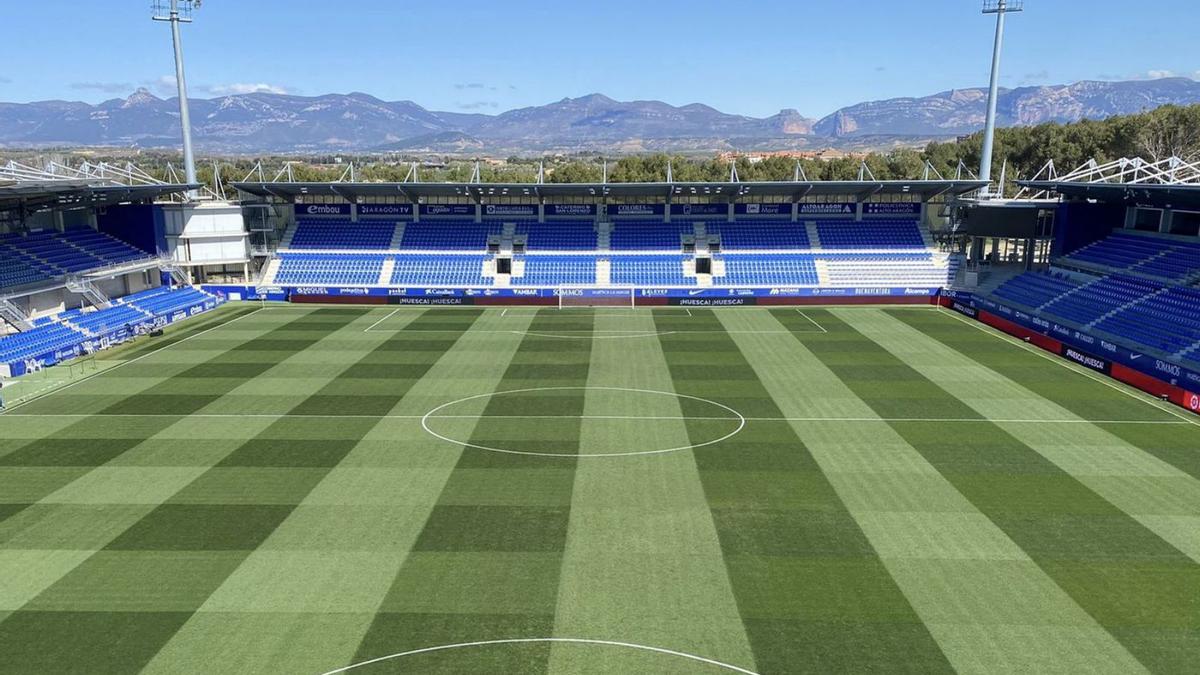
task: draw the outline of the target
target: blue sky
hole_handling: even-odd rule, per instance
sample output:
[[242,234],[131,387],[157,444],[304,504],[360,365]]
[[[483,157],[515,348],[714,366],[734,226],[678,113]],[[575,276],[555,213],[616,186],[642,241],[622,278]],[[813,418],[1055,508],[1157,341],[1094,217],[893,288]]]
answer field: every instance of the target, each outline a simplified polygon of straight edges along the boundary
[[[789,107],[814,117],[860,101],[986,85],[993,27],[977,0],[709,0],[505,1],[401,2],[378,0],[207,0],[183,35],[192,97],[207,97],[259,88],[300,94],[363,91],[388,100],[410,99],[434,110],[496,112],[597,92],[621,99],[660,99],[676,105],[700,101],[728,112],[765,116]],[[5,26],[4,66],[0,71],[0,100],[21,102],[50,99],[96,101],[125,96],[141,85],[165,96],[173,87],[169,30],[149,20],[147,0],[105,0],[95,3],[2,1],[0,24]],[[1145,79],[1170,74],[1197,77],[1200,57],[1192,47],[1200,10],[1195,0],[1028,0],[1025,13],[1011,17],[1004,66],[1004,86],[1063,83],[1086,79]]]

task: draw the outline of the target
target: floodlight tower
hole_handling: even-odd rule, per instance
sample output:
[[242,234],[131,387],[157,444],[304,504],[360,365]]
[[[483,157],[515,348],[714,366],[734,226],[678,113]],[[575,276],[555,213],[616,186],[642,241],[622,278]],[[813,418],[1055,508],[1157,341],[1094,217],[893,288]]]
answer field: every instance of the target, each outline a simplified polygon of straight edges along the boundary
[[980,179],[988,184],[983,189],[983,196],[987,196],[990,191],[991,170],[997,113],[1000,64],[1003,42],[1006,14],[1023,11],[1023,0],[983,0],[983,14],[995,14],[997,18],[985,131],[983,145]]
[[[171,23],[174,52],[175,66],[182,132],[185,174],[185,180],[190,184],[196,184],[197,180],[191,134],[190,114],[187,93],[180,29],[180,23],[192,23],[192,10],[200,7],[202,0],[154,0],[152,7],[154,13],[152,19]],[[191,189],[188,193],[189,198],[195,198],[199,195]]]

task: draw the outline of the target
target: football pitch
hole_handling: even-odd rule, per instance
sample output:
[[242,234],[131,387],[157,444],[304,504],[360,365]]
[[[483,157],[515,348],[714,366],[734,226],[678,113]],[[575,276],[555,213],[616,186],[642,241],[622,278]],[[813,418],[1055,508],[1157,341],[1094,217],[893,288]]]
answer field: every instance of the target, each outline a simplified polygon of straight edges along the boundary
[[198,324],[116,353],[95,374],[0,415],[0,673],[391,673],[1195,672],[1200,659],[1200,428],[1187,415],[946,312],[931,308],[686,308],[634,309],[424,308],[229,305]]

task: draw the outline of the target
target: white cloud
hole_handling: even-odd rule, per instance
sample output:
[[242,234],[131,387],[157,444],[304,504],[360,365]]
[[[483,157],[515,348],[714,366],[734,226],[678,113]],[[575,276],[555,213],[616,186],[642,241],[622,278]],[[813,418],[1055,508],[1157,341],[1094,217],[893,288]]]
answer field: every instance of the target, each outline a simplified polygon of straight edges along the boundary
[[1152,80],[1170,78],[1176,76],[1174,72],[1170,70],[1149,70],[1146,74],[1147,78]]
[[256,93],[287,94],[288,90],[284,87],[265,83],[231,83],[233,84],[215,85],[201,88],[215,95],[232,95]]
[[172,75],[163,75],[156,79],[144,82],[143,84],[157,93],[161,95],[172,95],[177,93],[176,78]]

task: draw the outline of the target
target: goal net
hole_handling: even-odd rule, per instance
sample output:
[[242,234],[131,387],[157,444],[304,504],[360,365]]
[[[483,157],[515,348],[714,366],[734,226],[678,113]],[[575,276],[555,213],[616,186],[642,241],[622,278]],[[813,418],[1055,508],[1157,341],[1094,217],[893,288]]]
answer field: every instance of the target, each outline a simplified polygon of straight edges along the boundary
[[559,287],[557,291],[560,309],[576,307],[624,307],[628,308],[634,306],[634,289],[628,288],[563,287]]

